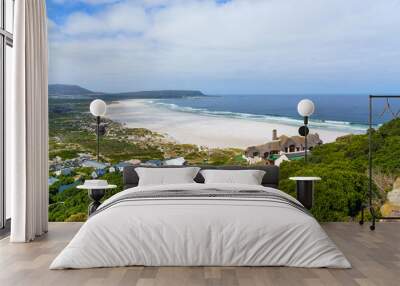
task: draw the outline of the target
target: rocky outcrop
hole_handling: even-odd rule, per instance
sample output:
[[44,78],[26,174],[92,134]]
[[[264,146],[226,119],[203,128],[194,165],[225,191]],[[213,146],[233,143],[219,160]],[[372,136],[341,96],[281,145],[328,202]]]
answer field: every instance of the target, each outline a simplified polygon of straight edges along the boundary
[[400,216],[400,177],[398,177],[395,181],[393,185],[393,190],[388,193],[387,196],[387,200],[385,204],[381,207],[381,212],[383,216]]
[[397,178],[393,185],[393,190],[387,194],[387,200],[391,203],[400,206],[400,177],[398,178]]

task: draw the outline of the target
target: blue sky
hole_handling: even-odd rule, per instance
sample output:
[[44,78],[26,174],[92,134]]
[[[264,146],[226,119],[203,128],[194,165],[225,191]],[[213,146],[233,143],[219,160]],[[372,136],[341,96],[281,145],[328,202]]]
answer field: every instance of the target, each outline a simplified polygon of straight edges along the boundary
[[55,1],[49,0],[51,1],[47,1],[47,9],[48,17],[53,21],[59,24],[62,24],[71,13],[78,12],[94,13],[97,10],[101,10],[104,5],[94,6],[79,2],[75,2],[69,3],[67,2],[60,4]]
[[400,1],[348,0],[325,1],[321,0],[235,0],[227,1],[200,0],[48,0],[48,8],[50,51],[50,83],[78,84],[93,90],[106,91],[123,91],[169,89],[198,89],[210,94],[249,93],[344,93],[397,93],[400,89]]

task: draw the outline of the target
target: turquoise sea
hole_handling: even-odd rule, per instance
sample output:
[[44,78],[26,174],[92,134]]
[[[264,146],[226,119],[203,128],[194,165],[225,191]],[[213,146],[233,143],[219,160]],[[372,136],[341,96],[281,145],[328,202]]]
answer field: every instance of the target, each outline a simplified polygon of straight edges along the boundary
[[[315,105],[315,112],[310,119],[310,126],[321,127],[331,129],[338,129],[351,131],[357,133],[366,132],[368,121],[368,95],[357,94],[353,95],[337,95],[323,94],[305,95],[307,94],[291,95],[287,94],[281,95],[261,95],[219,95],[202,97],[155,100],[151,103],[176,111],[204,114],[212,116],[220,116],[251,119],[258,120],[275,121],[292,125],[297,125],[301,124],[301,118],[297,112],[297,103],[302,99],[307,98],[312,100]],[[374,100],[373,117],[373,121],[374,125],[379,125],[393,118],[400,109],[400,99],[394,99],[389,101],[390,110],[388,109],[386,100],[380,99]]]

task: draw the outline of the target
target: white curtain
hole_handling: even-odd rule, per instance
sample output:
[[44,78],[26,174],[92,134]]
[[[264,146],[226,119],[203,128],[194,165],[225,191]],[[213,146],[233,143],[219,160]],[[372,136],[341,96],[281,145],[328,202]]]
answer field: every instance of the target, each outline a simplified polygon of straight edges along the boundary
[[48,77],[47,30],[47,21],[45,0],[16,0],[15,4],[13,93],[9,103],[10,109],[6,114],[6,125],[8,137],[6,141],[6,163],[9,168],[6,179],[7,187],[11,187],[11,233],[10,242],[26,242],[30,241],[46,232],[48,228]]

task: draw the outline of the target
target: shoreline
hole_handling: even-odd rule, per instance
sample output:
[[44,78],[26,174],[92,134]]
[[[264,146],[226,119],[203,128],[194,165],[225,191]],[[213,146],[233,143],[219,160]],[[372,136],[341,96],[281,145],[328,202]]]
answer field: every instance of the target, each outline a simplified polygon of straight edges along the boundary
[[[279,135],[285,135],[289,136],[298,135],[298,126],[277,122],[277,120],[263,121],[247,118],[226,117],[218,115],[211,115],[169,109],[164,106],[151,103],[155,100],[131,99],[127,100],[115,101],[109,104],[106,117],[112,120],[120,123],[127,127],[134,128],[145,128],[168,136],[178,143],[187,144],[193,144],[201,146],[206,146],[210,148],[239,148],[244,149],[250,146],[264,144],[272,139],[272,130],[277,129]],[[349,132],[318,127],[310,127],[310,133],[318,133],[324,143],[334,142],[338,137],[350,134]]]

